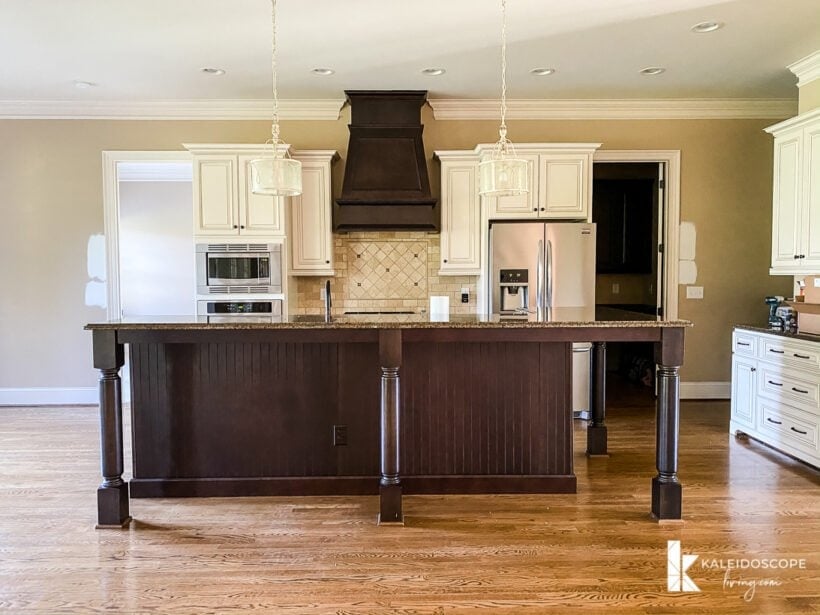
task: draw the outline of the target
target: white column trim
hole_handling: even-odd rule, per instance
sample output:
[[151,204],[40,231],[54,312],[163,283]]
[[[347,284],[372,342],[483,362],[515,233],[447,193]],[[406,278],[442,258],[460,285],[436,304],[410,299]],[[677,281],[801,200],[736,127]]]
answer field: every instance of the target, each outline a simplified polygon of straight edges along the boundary
[[664,320],[677,320],[679,308],[679,288],[678,284],[679,262],[680,197],[681,159],[680,150],[598,150],[594,153],[593,162],[662,162],[666,164],[665,205],[666,217],[664,223]]

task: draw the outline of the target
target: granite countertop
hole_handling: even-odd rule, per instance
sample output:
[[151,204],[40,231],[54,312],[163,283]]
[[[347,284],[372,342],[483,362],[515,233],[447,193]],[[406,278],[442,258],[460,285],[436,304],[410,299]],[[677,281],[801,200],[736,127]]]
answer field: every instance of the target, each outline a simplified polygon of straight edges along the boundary
[[538,320],[534,313],[521,317],[503,317],[497,314],[489,315],[450,315],[441,320],[432,317],[428,314],[350,314],[334,315],[329,323],[323,316],[294,315],[289,317],[256,315],[250,316],[235,315],[203,316],[190,315],[174,316],[132,317],[85,325],[86,330],[106,330],[235,329],[357,329],[464,328],[531,328],[564,327],[643,328],[690,327],[690,321],[663,321],[654,316],[634,314],[627,317],[620,311],[611,313],[606,310],[571,308],[557,308],[552,311],[548,320]]
[[820,343],[820,335],[805,333],[782,331],[754,325],[738,324],[734,328],[753,331],[791,339],[795,339],[812,342]]

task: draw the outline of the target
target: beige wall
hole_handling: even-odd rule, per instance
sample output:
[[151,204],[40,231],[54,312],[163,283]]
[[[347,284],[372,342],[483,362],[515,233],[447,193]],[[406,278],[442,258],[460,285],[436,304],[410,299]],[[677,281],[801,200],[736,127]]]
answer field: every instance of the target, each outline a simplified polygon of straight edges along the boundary
[[804,113],[815,109],[820,108],[820,79],[817,79],[799,88],[799,100],[798,107],[799,113]]
[[[179,150],[182,142],[262,142],[269,136],[268,122],[60,121],[0,120],[0,211],[0,260],[4,274],[0,308],[0,387],[69,387],[93,385],[97,377],[90,366],[90,335],[81,328],[86,322],[104,319],[104,310],[84,305],[83,289],[88,278],[86,270],[86,245],[90,235],[103,232],[101,150]],[[687,335],[687,359],[682,376],[689,381],[725,381],[729,380],[731,324],[739,322],[764,322],[763,295],[788,293],[792,280],[768,277],[770,247],[772,139],[761,130],[775,120],[741,120],[733,121],[544,121],[509,122],[510,136],[516,141],[601,141],[607,149],[680,149],[682,153],[682,219],[694,222],[698,229],[698,284],[705,287],[704,301],[680,300],[680,316],[695,321],[695,328]],[[433,150],[471,148],[478,142],[493,142],[497,136],[496,121],[433,121],[430,109],[424,109],[425,141],[429,161]],[[349,115],[347,110],[337,122],[284,122],[282,135],[297,148],[331,148],[339,150],[343,160],[334,167],[334,192],[338,194],[343,173]],[[436,164],[430,161],[432,186],[437,195],[439,182]]]

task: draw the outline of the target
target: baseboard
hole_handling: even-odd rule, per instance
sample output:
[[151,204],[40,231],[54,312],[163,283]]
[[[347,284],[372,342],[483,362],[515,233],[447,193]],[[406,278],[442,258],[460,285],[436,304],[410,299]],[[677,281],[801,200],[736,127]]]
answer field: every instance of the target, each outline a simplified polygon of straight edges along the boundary
[[78,387],[60,388],[34,387],[32,388],[0,388],[0,406],[35,406],[58,405],[97,405],[99,401],[99,392],[97,387]]
[[731,392],[731,382],[725,382],[693,381],[695,382],[681,382],[680,387],[680,399],[729,399]]

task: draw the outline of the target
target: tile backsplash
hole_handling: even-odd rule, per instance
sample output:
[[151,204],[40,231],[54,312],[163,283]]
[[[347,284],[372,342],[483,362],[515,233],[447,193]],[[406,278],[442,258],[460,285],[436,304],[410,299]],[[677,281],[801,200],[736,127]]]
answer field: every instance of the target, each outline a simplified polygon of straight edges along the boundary
[[[334,314],[341,314],[347,311],[426,311],[429,306],[429,295],[448,295],[451,313],[476,313],[476,276],[438,276],[440,260],[440,235],[421,232],[352,232],[334,235],[334,265],[336,275],[330,279]],[[327,277],[299,277],[291,279],[291,292],[290,310],[292,314],[321,314],[325,308],[321,293]],[[469,288],[469,303],[461,303],[461,288]]]

